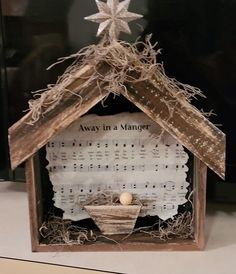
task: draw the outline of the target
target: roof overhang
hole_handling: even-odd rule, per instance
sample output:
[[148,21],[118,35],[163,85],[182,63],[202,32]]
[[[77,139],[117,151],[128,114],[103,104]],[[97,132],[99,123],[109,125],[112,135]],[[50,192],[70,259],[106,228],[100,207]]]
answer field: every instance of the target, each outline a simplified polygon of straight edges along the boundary
[[[144,80],[146,81],[126,82],[126,89],[120,93],[124,96],[181,143],[191,152],[223,179],[225,175],[225,134],[214,125],[197,109],[182,97],[174,98],[172,94],[165,88],[160,88],[154,80]],[[87,65],[75,73],[72,82],[68,83],[67,90],[70,90],[62,100],[52,109],[44,115],[32,125],[29,124],[31,117],[31,113],[29,112],[9,129],[9,141],[12,170],[33,155],[48,142],[78,119],[109,94],[106,88],[106,84],[102,80],[99,84],[95,81],[91,82],[88,77],[93,74],[94,70],[98,71],[100,75],[105,75],[109,74],[110,69],[107,64],[102,63],[95,68]],[[140,78],[137,72],[131,72],[133,78]]]

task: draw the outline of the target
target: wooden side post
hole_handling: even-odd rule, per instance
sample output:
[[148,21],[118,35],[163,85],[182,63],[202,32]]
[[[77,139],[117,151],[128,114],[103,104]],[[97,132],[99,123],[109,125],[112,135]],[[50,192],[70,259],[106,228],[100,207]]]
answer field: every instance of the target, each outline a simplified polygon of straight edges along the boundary
[[40,228],[43,221],[42,216],[42,202],[41,204],[42,198],[41,186],[39,170],[37,169],[37,165],[35,164],[36,160],[34,156],[31,156],[26,162],[25,171],[26,169],[26,182],[27,186],[28,198],[29,213],[30,223],[31,241],[32,251],[37,251],[37,247],[40,245],[40,241],[39,228]]
[[194,211],[194,218],[195,236],[196,246],[197,246],[199,250],[203,250],[205,247],[205,221],[206,215],[205,217],[206,207],[206,193],[207,171],[207,166],[201,161],[197,158],[195,156],[194,161],[194,174],[193,185],[195,190],[193,203]]

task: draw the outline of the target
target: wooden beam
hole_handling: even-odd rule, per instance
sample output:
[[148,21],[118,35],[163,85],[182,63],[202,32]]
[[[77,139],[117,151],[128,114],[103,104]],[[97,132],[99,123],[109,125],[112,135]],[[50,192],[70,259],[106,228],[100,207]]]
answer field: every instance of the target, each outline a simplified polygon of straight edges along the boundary
[[[178,97],[174,97],[170,93],[164,86],[159,86],[155,81],[141,81],[143,82],[126,83],[127,87],[127,91],[123,92],[123,95],[132,102],[165,130],[186,147],[190,151],[223,179],[225,176],[225,134],[216,127],[206,118],[201,114],[199,110],[189,103],[184,98]],[[138,75],[134,73],[131,77],[138,79]]]
[[194,197],[193,202],[194,219],[195,237],[195,241],[200,250],[203,250],[205,247],[205,223],[206,201],[206,193],[207,171],[207,166],[197,158],[195,156],[194,161],[194,170],[193,185],[195,192],[194,190],[193,197]]
[[153,243],[143,241],[130,243],[129,242],[116,244],[112,242],[113,243],[101,243],[86,245],[76,245],[60,244],[56,245],[56,244],[52,245],[40,244],[33,250],[39,252],[127,252],[131,251],[134,252],[138,252],[153,251],[151,252],[162,251],[168,252],[175,251],[198,251],[200,250],[196,243],[192,240],[178,240],[166,243],[165,242],[159,243]]
[[[99,88],[96,81],[92,82],[88,80],[94,71],[94,67],[87,66],[75,73],[72,81],[68,83],[66,89],[72,91],[67,93],[63,98],[63,100],[44,116],[40,117],[40,119],[32,125],[27,124],[31,121],[31,112],[27,113],[24,117],[12,126],[9,130],[9,143],[12,169],[14,169],[34,154],[51,139],[69,126],[81,116],[91,109],[95,105],[103,99],[109,93],[103,89],[105,83],[101,83]],[[103,64],[95,69],[102,75],[104,75],[109,72],[109,67]]]
[[41,184],[39,180],[39,172],[38,168],[35,164],[35,160],[34,157],[30,157],[26,162],[26,181],[28,197],[29,212],[30,222],[30,226],[31,242],[32,250],[34,251],[37,246],[39,245],[40,239],[39,233],[39,229],[43,222],[42,217],[43,212],[42,211],[42,198],[43,196],[41,190]]

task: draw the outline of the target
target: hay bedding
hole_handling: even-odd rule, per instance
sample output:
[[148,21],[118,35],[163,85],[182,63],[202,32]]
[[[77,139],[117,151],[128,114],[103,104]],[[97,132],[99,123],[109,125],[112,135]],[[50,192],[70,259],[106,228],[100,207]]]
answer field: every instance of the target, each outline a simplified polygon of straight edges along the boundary
[[52,216],[46,221],[41,226],[39,231],[45,244],[77,244],[81,245],[88,244],[93,244],[99,242],[108,242],[112,243],[119,244],[125,241],[129,241],[133,235],[137,235],[138,234],[146,236],[146,239],[159,240],[164,242],[176,239],[193,239],[194,235],[193,224],[193,220],[191,212],[184,212],[186,213],[179,214],[173,219],[163,222],[158,222],[151,226],[145,227],[135,228],[132,233],[125,236],[121,236],[118,241],[116,236],[113,237],[111,236],[108,237],[101,234],[98,230],[81,227],[77,225],[73,224],[73,222],[69,220],[64,220],[61,218],[56,216]]
[[[108,237],[102,234],[96,229],[90,229],[86,227],[81,227],[76,223],[69,220],[64,220],[60,217],[52,215],[43,223],[39,230],[39,231],[44,243],[49,244],[69,244],[73,245],[76,244],[80,245],[89,244],[93,244],[99,242],[107,242],[119,244],[125,241],[129,241],[132,237],[138,234],[145,236],[146,239],[164,242],[176,239],[194,239],[194,228],[193,223],[194,219],[192,197],[193,192],[190,192],[188,199],[188,203],[192,210],[177,214],[174,218],[166,221],[161,221],[160,219],[151,226],[137,227],[129,234],[125,236],[120,236],[117,239],[117,235]],[[83,205],[115,205],[119,204],[117,194],[101,193],[93,197]],[[140,204],[139,200],[135,198],[132,204]]]

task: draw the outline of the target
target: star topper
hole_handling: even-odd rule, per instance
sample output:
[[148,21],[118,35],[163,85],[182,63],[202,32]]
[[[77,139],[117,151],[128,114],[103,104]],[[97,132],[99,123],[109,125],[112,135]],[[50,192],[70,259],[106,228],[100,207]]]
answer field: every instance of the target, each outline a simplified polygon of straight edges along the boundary
[[97,36],[100,36],[105,33],[108,32],[111,39],[116,41],[121,31],[126,33],[131,34],[131,31],[129,27],[128,23],[132,21],[143,17],[143,16],[135,13],[129,12],[128,9],[131,0],[125,0],[121,2],[118,0],[107,0],[107,3],[97,0],[95,0],[99,11],[100,12],[84,18],[87,20],[98,23],[100,24],[98,29]]

